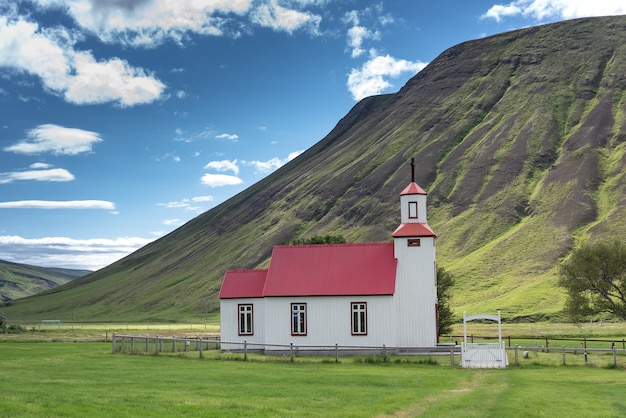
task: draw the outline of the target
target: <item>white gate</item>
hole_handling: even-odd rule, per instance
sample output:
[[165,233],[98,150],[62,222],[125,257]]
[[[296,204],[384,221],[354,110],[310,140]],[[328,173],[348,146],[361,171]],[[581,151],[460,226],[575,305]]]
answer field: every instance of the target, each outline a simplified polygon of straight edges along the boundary
[[[464,340],[462,346],[461,364],[463,368],[506,368],[508,365],[508,359],[502,338],[501,331],[501,321],[500,310],[497,315],[483,314],[479,314],[467,316],[464,311]],[[467,322],[477,319],[483,319],[497,321],[498,325],[498,343],[467,343]]]

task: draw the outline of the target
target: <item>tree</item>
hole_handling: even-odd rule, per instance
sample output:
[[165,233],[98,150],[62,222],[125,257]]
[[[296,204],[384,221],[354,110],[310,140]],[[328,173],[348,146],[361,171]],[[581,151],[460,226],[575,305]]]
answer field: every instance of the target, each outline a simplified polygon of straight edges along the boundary
[[585,245],[575,250],[567,261],[561,264],[559,283],[568,292],[567,310],[574,321],[578,321],[586,316],[602,313],[607,313],[626,320],[626,246],[618,241],[608,242],[599,242]]
[[450,334],[454,322],[452,310],[450,306],[450,300],[451,296],[450,293],[451,289],[454,284],[454,278],[451,273],[446,272],[443,267],[437,267],[437,289],[438,311],[438,335]]
[[297,238],[292,241],[292,245],[317,244],[339,244],[347,242],[344,237],[340,235],[332,235],[328,234],[326,235],[316,235],[309,238]]

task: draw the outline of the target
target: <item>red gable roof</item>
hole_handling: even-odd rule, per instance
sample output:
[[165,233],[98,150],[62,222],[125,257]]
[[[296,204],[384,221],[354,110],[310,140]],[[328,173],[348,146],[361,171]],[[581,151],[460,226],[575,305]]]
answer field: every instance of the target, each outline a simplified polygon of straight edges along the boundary
[[226,272],[219,295],[220,298],[236,298],[243,297],[247,298],[256,297],[262,297],[263,293],[263,288],[265,284],[265,280],[267,275],[267,270],[230,270]]
[[436,237],[436,234],[432,230],[427,223],[403,223],[397,228],[392,235],[394,237]]
[[[258,271],[267,273],[262,296],[320,296],[343,295],[392,295],[395,290],[396,266],[393,243],[369,243],[365,244],[339,244],[278,246],[274,247],[269,269]],[[258,297],[255,293],[245,289],[247,276],[237,271],[228,271],[225,276],[219,298]]]
[[412,182],[399,194],[402,195],[415,195],[417,194],[422,195],[426,195],[427,193],[418,185],[414,182]]

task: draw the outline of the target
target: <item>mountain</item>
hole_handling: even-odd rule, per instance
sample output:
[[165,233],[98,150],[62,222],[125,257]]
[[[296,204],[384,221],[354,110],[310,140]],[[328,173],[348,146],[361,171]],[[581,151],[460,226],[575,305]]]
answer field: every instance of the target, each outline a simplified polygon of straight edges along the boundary
[[8,262],[0,259],[0,301],[5,302],[24,297],[33,295],[40,292],[51,289],[69,282],[87,274],[91,273],[91,271],[56,268],[50,268],[33,266]]
[[217,296],[225,270],[266,267],[273,245],[319,234],[343,235],[349,242],[387,241],[399,222],[399,193],[410,180],[409,158],[416,157],[416,180],[429,194],[429,223],[438,235],[438,264],[457,277],[451,304],[457,314],[501,311],[506,320],[562,319],[565,296],[557,284],[559,262],[581,241],[620,238],[626,234],[626,70],[626,16],[574,20],[509,32],[457,45],[445,51],[395,94],[371,97],[357,103],[326,137],[288,164],[232,198],[114,264],[51,291],[15,302],[2,310],[14,318],[69,317],[69,306],[75,306],[78,320],[169,321],[196,319],[204,312],[220,309]]

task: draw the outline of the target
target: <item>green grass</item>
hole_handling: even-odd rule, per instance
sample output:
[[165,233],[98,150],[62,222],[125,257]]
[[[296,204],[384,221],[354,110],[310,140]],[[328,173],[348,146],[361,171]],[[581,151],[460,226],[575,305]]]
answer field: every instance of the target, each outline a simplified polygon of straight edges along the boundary
[[224,355],[200,360],[181,356],[113,355],[109,343],[35,343],[1,342],[2,364],[0,371],[0,416],[14,417],[87,416],[314,416],[366,417],[375,416],[618,416],[626,409],[626,373],[622,370],[581,367],[545,367],[533,365],[505,370],[467,370],[430,363],[355,361],[345,358],[339,363],[319,361],[264,361],[258,360],[246,361],[224,361]]

